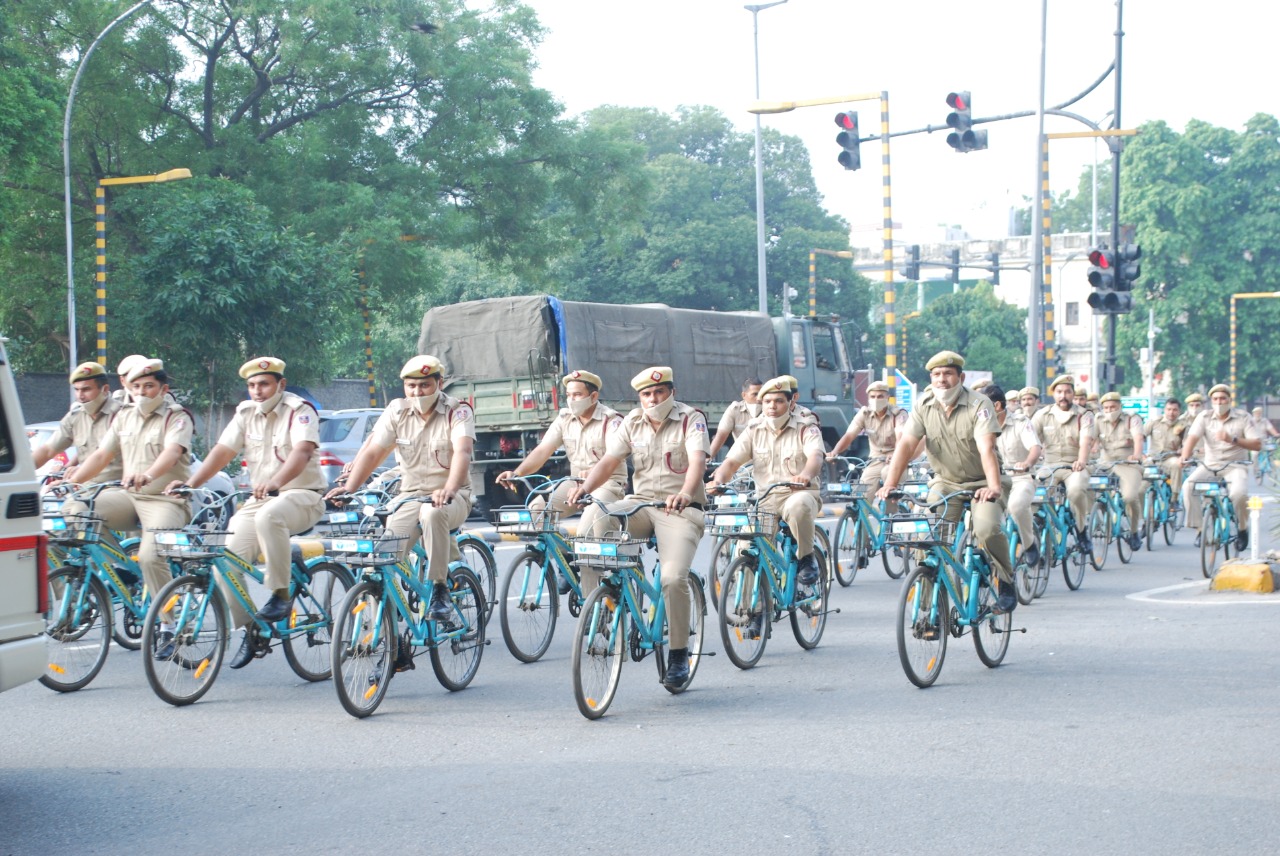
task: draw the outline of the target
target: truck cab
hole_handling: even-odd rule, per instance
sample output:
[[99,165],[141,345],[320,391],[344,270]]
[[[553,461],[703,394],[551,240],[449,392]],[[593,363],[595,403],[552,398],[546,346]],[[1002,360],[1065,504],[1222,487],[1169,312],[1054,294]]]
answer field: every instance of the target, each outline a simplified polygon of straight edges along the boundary
[[812,317],[786,315],[772,319],[775,332],[779,372],[794,376],[798,382],[798,402],[819,415],[825,442],[831,446],[846,429],[854,413],[865,397],[859,398],[860,379],[851,364],[838,319],[834,317]]

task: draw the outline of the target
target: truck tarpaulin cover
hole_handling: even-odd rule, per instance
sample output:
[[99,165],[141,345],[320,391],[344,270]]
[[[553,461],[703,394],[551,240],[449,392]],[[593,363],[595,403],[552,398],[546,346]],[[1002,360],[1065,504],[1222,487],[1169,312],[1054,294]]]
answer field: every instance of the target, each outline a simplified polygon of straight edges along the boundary
[[424,315],[419,351],[442,359],[449,377],[468,380],[528,376],[530,350],[545,358],[559,375],[579,367],[599,374],[605,386],[604,397],[609,400],[631,399],[630,380],[639,370],[652,365],[672,365],[679,397],[692,401],[732,400],[738,396],[743,380],[752,375],[766,379],[777,374],[773,326],[770,320],[758,314],[675,309],[659,304],[631,306],[565,301],[545,296],[495,298],[435,308]]

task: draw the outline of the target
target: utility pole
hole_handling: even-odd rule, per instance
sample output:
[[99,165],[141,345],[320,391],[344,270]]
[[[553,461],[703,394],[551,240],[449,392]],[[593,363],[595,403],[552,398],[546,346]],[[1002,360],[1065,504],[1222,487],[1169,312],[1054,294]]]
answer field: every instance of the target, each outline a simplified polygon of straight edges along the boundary
[[[1116,253],[1120,246],[1120,167],[1122,146],[1119,138],[1108,138],[1112,153],[1112,201],[1111,250]],[[1123,128],[1121,119],[1122,49],[1123,30],[1122,26],[1123,0],[1116,0],[1117,20],[1115,34],[1115,48],[1114,71],[1115,77],[1113,123],[1112,128],[1117,129]],[[1104,373],[1107,391],[1114,391],[1116,387],[1116,315],[1108,315],[1106,322],[1106,352]]]

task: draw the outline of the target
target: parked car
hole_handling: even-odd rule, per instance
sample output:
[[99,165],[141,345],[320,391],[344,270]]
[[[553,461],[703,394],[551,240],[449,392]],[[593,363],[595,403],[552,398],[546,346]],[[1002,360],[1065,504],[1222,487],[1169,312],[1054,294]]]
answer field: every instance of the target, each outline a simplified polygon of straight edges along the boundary
[[[383,408],[363,408],[320,412],[319,436],[320,440],[319,450],[321,471],[326,479],[331,484],[338,479],[344,466],[353,461],[383,411]],[[378,467],[379,472],[386,467]]]
[[44,612],[48,609],[46,538],[42,531],[41,506],[34,466],[28,443],[23,442],[24,421],[3,340],[0,336],[0,506],[5,512],[0,518],[0,691],[11,689],[40,677],[47,664]]

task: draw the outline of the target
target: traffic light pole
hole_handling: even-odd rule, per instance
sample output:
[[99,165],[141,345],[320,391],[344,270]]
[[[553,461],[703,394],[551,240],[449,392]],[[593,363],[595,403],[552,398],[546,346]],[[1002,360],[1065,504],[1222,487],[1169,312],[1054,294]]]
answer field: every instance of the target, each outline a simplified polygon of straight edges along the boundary
[[[1109,140],[1112,153],[1112,203],[1111,248],[1114,253],[1120,248],[1120,180],[1121,146],[1119,140]],[[1123,29],[1122,25],[1123,9],[1123,0],[1116,0],[1117,18],[1115,34],[1114,83],[1114,107],[1112,125],[1114,129],[1122,128],[1121,114],[1122,50]],[[1106,345],[1105,368],[1106,392],[1114,391],[1116,386],[1116,315],[1112,314],[1106,320]]]

